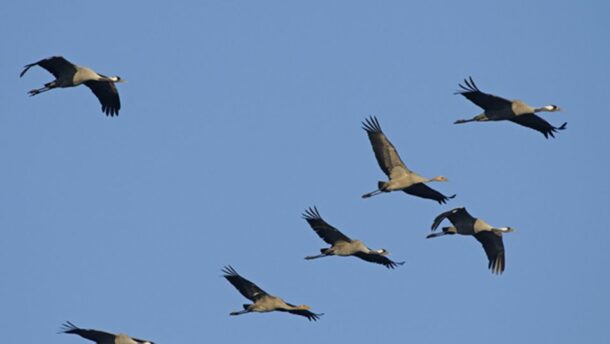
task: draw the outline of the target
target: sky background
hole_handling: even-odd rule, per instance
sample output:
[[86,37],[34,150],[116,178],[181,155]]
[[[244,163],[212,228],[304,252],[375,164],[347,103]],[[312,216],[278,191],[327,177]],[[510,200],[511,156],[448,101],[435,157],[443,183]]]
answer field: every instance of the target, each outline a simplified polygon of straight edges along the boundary
[[[2,109],[0,119],[0,317],[4,343],[83,343],[78,336],[55,334],[66,319],[82,327],[125,333],[161,344],[209,342],[230,343],[398,342],[413,343],[601,343],[610,341],[610,252],[606,213],[610,194],[608,149],[610,62],[610,4],[597,1],[515,1],[498,6],[488,1],[190,1],[180,2],[0,1],[0,30],[3,34],[0,61]],[[359,197],[384,179],[360,122],[374,114],[408,166],[423,176],[444,175],[450,182],[432,184],[436,190],[458,196],[445,205],[396,192],[364,200]],[[508,122],[453,125],[454,120],[479,114],[481,109],[453,92],[466,76],[473,76],[481,90],[538,106],[556,103],[566,111],[542,115],[556,127],[567,121],[567,129],[548,140],[535,131]],[[123,106],[118,119],[103,116],[98,101],[86,87],[56,90],[29,98],[26,92],[54,79],[38,67],[18,78],[23,65],[57,54],[107,75],[119,75],[129,82],[118,85]],[[518,228],[504,237],[508,265],[502,277],[490,274],[483,249],[474,238],[459,236],[425,240],[435,215],[461,205],[493,225]],[[393,271],[352,258],[302,259],[326,246],[300,217],[303,210],[315,204],[328,223],[375,248],[388,248],[392,259],[407,263]],[[325,314],[317,323],[285,313],[227,315],[248,302],[222,277],[221,268],[228,264],[270,293]]]

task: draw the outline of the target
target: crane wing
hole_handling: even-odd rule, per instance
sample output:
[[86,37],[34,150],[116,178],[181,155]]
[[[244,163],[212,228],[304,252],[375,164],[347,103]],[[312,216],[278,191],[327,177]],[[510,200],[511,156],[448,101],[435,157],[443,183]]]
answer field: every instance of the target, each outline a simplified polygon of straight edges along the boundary
[[465,207],[461,207],[459,208],[455,208],[446,212],[440,214],[435,218],[431,228],[432,231],[436,230],[442,221],[447,218],[456,226],[461,222],[469,222],[473,224],[476,219],[466,211]]
[[119,95],[116,87],[114,83],[110,81],[102,80],[90,80],[83,83],[91,89],[98,99],[102,107],[102,111],[108,116],[118,116],[119,111],[121,107]]
[[[324,315],[323,313],[317,314],[312,312],[308,310],[294,310],[276,309],[279,311],[289,312],[289,313],[306,317],[310,321],[317,321],[320,317],[320,316]],[[286,304],[292,307],[296,307],[295,305],[288,303]]]
[[364,131],[366,131],[372,146],[375,156],[380,167],[385,174],[391,179],[411,172],[403,162],[395,148],[382,131],[378,119],[374,116],[369,117],[362,122]]
[[60,329],[61,333],[76,334],[86,339],[99,343],[113,343],[116,336],[114,334],[106,332],[90,329],[83,329],[79,328],[72,323],[67,320]]
[[402,189],[405,193],[422,198],[434,200],[442,204],[446,203],[450,199],[454,198],[456,196],[455,194],[451,196],[446,196],[423,183],[416,183],[404,189]]
[[322,219],[316,207],[310,207],[303,213],[303,217],[309,224],[319,237],[327,243],[333,245],[338,241],[351,242],[351,239],[334,227],[330,225]]
[[563,123],[560,127],[555,127],[548,122],[542,118],[532,113],[528,114],[525,114],[513,117],[509,120],[520,125],[536,130],[540,132],[548,139],[549,135],[554,138],[554,134],[559,130],[563,130],[566,129],[567,122]]
[[268,294],[260,288],[255,284],[239,275],[236,271],[232,266],[226,266],[223,270],[224,276],[243,296],[249,299],[254,302],[260,298]]
[[494,95],[481,92],[474,82],[471,76],[467,79],[464,79],[465,87],[463,84],[459,84],[459,86],[462,90],[456,92],[455,94],[459,94],[465,97],[472,102],[483,109],[487,111],[491,111],[504,108],[510,108],[512,104],[511,101]]
[[44,59],[37,62],[26,65],[20,75],[21,78],[31,67],[38,65],[48,71],[58,79],[62,76],[70,76],[76,74],[76,67],[71,63],[64,58],[60,56],[55,56]]
[[459,209],[460,208],[456,208],[442,213],[436,216],[431,227],[431,230],[434,231],[437,229],[441,222],[445,219],[451,214]]
[[473,235],[482,245],[488,258],[488,268],[495,274],[502,274],[505,268],[505,252],[502,238],[501,233],[497,234],[492,231],[482,231]]
[[361,259],[366,261],[383,265],[389,269],[393,269],[399,265],[402,265],[406,262],[395,262],[391,260],[385,256],[379,254],[371,253],[357,252],[353,255]]

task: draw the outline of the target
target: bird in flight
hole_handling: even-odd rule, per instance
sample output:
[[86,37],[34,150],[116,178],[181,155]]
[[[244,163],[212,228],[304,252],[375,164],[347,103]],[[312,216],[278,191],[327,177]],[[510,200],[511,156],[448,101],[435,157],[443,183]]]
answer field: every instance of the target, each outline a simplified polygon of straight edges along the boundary
[[118,92],[115,83],[126,82],[118,76],[108,77],[97,73],[88,67],[78,66],[70,62],[63,57],[59,56],[54,56],[26,65],[20,75],[21,78],[31,67],[38,65],[52,74],[56,79],[46,84],[41,88],[29,91],[30,97],[56,88],[74,87],[83,84],[91,89],[101,104],[102,111],[108,116],[118,116],[121,106]]
[[429,178],[425,178],[410,170],[402,161],[396,149],[383,132],[376,117],[372,116],[363,122],[363,128],[367,133],[377,161],[381,169],[389,178],[388,182],[379,181],[377,190],[362,195],[362,198],[367,198],[385,192],[401,190],[408,194],[419,197],[434,200],[441,204],[443,204],[456,195],[446,196],[426,185],[427,182],[444,182],[448,181],[446,177],[440,176]]
[[68,321],[63,324],[61,330],[60,328],[60,333],[76,334],[84,338],[92,341],[98,344],[154,344],[152,341],[139,339],[131,337],[125,334],[114,334],[102,331],[91,329],[85,329],[79,328],[72,323]]
[[444,219],[448,219],[454,225],[451,227],[443,227],[442,232],[429,234],[426,238],[432,238],[444,235],[460,234],[473,236],[481,243],[488,258],[488,268],[495,274],[502,274],[505,268],[505,251],[502,236],[502,234],[514,231],[512,227],[493,227],[481,219],[474,217],[468,213],[464,207],[460,207],[440,214],[434,219],[431,229],[435,231]]
[[555,105],[548,105],[537,108],[532,107],[520,100],[509,100],[490,94],[481,92],[471,77],[463,81],[465,85],[459,84],[461,90],[455,93],[463,96],[484,110],[484,112],[470,119],[461,119],[454,122],[456,124],[466,123],[476,121],[480,122],[489,121],[496,121],[507,120],[535,130],[541,132],[546,138],[551,137],[560,130],[566,129],[567,122],[558,127],[552,125],[542,118],[535,114],[539,112],[551,112],[562,111],[561,108]]
[[309,260],[323,257],[334,256],[354,256],[366,261],[383,265],[390,269],[394,269],[397,265],[402,265],[406,262],[395,262],[386,257],[390,253],[384,249],[373,250],[367,247],[362,241],[351,239],[322,219],[316,207],[306,209],[303,217],[320,238],[330,245],[330,248],[322,248],[320,255],[304,257]]
[[280,298],[269,294],[264,291],[252,282],[239,275],[234,268],[230,266],[226,266],[223,270],[224,276],[242,295],[253,302],[252,304],[243,304],[243,310],[229,313],[234,316],[252,312],[263,312],[280,311],[285,312],[306,317],[309,321],[317,321],[322,314],[317,314],[310,311],[310,307],[306,305],[294,305],[286,302]]

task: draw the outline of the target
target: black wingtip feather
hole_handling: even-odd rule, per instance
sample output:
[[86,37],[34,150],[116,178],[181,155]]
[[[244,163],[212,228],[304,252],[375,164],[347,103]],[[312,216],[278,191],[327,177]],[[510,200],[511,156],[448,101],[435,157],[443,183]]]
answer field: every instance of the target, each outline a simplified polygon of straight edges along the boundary
[[465,78],[462,84],[458,84],[458,85],[462,90],[455,91],[454,94],[458,94],[463,95],[467,93],[474,92],[480,92],[479,88],[477,86],[471,76],[467,78]]
[[371,117],[364,119],[366,120],[362,122],[363,127],[362,128],[369,133],[382,133],[382,131],[378,120],[376,116],[369,116]]
[[68,333],[69,335],[73,331],[78,329],[78,327],[71,322],[70,321],[66,321],[61,325],[59,334],[64,333]]
[[222,270],[223,273],[225,274],[224,277],[238,276],[239,275],[236,271],[231,265],[226,265]]
[[548,139],[550,135],[553,138],[555,138],[554,133],[557,133],[559,129],[560,130],[565,130],[566,128],[567,122],[565,122],[559,127],[553,127],[552,125],[550,129],[546,131],[542,131],[543,135]]
[[389,269],[394,269],[400,265],[401,266],[405,264],[405,261],[397,262],[391,261],[390,263],[385,266]]
[[316,206],[312,206],[314,207],[310,207],[307,209],[305,211],[302,215],[303,219],[308,220],[320,220],[322,219],[320,215],[318,210],[317,210]]
[[457,194],[454,194],[450,196],[444,196],[443,194],[443,198],[441,198],[437,200],[439,204],[445,204],[451,199],[455,198]]

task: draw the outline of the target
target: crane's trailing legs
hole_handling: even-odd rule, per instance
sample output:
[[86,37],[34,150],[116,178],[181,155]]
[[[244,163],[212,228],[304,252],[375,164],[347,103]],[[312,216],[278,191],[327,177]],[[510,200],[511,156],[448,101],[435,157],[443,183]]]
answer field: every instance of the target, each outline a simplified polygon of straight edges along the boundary
[[362,194],[362,198],[367,198],[380,194],[384,192],[388,192],[386,189],[386,182],[380,181],[378,181],[378,189],[363,195]]
[[28,92],[29,95],[32,96],[48,91],[56,87],[56,86],[55,82],[52,82],[45,84],[44,87],[38,89],[34,89]]
[[240,311],[235,311],[230,313],[231,316],[234,316],[244,314],[251,312],[249,309],[250,304],[243,304],[243,306],[244,310]]
[[429,234],[426,238],[432,238],[441,236],[446,235],[452,235],[457,233],[457,229],[454,227],[443,227],[442,230],[442,232]]
[[332,255],[327,248],[324,248],[320,249],[321,254],[320,255],[310,256],[306,256],[305,259],[310,260],[325,257],[331,256]]
[[458,124],[471,122],[476,121],[487,121],[489,120],[485,114],[481,114],[469,119],[463,119],[457,120],[453,123],[456,124]]
[[378,189],[377,190],[367,193],[363,195],[362,194],[362,198],[368,198],[382,193],[383,191]]

